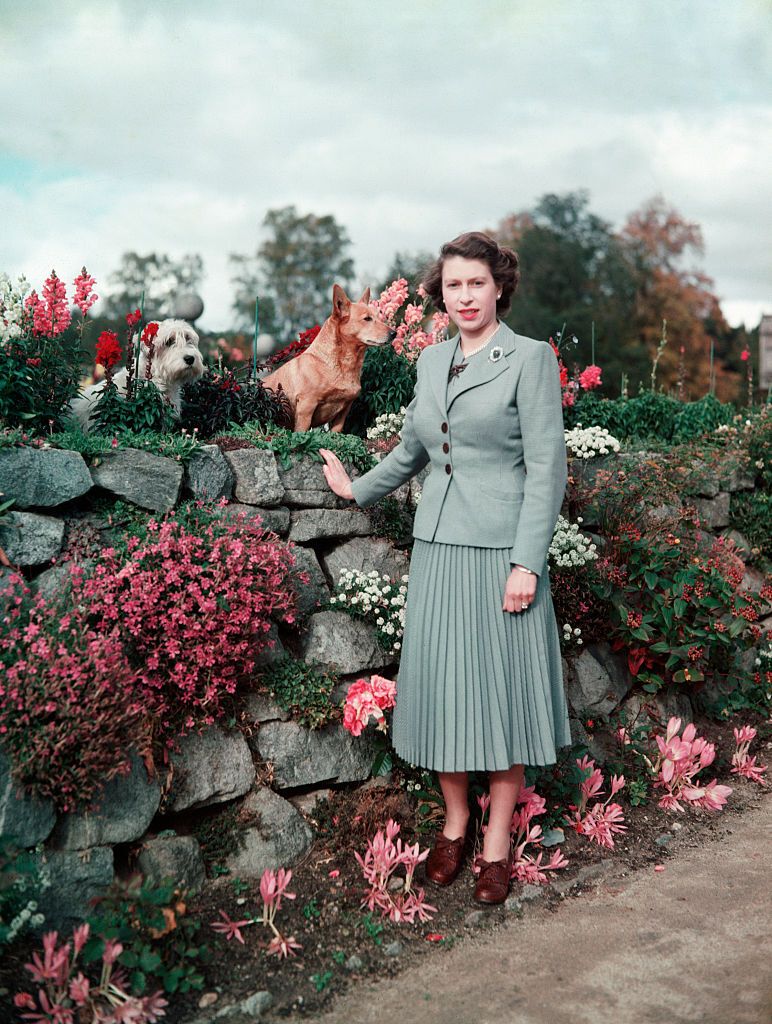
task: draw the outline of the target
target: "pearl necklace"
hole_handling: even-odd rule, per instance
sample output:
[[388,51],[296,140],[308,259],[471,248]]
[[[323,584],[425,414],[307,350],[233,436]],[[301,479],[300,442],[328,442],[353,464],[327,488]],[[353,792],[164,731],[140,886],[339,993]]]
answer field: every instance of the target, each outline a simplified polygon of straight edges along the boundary
[[469,352],[465,354],[459,343],[459,348],[462,354],[464,360],[465,360],[483,349],[490,341],[494,335],[491,335],[488,339],[476,348]]

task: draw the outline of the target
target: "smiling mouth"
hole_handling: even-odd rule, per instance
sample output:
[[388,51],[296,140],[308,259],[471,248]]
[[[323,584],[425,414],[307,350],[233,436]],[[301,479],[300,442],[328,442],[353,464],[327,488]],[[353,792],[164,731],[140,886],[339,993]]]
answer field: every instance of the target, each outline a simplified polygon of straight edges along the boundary
[[476,316],[479,311],[476,308],[471,310],[460,310],[460,315],[469,318]]

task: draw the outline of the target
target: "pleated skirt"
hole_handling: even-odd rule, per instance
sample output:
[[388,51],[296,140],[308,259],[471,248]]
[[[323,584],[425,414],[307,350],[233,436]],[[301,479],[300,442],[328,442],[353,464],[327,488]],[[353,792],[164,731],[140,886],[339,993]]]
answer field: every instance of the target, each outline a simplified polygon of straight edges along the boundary
[[510,571],[509,548],[485,548],[415,540],[411,556],[396,701],[392,723],[392,742],[397,754],[410,763],[437,771],[506,770],[513,764],[546,765],[557,762],[556,750],[571,743],[567,704],[563,683],[559,636],[547,573],[539,579],[534,600],[528,611],[513,614],[502,609],[505,584]]

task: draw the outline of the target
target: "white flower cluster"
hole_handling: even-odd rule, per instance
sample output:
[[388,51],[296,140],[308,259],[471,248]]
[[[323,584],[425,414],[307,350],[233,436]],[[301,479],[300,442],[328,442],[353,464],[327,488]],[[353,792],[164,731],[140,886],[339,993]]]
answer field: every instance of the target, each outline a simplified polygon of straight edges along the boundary
[[11,944],[19,934],[28,928],[38,928],[44,924],[45,918],[42,913],[37,913],[37,902],[31,899],[27,904],[12,920],[7,927],[7,932],[4,937],[5,944]]
[[377,416],[373,425],[367,429],[366,434],[367,438],[371,440],[382,439],[387,439],[400,432],[404,422],[404,418],[406,411],[406,407],[402,406],[398,413],[384,413]]
[[24,316],[24,297],[29,288],[29,283],[23,275],[18,276],[16,287],[6,273],[0,273],[0,344],[20,337],[22,333],[22,323]]
[[581,517],[577,517],[577,523],[571,524],[563,516],[559,515],[549,550],[549,556],[553,565],[557,567],[568,568],[580,567],[598,558],[597,545],[585,535],[581,533],[578,524],[584,521]]
[[408,575],[403,575],[399,586],[387,574],[379,574],[376,569],[366,573],[358,570],[346,569],[341,571],[337,587],[337,594],[330,597],[330,603],[348,609],[354,610],[375,626],[381,636],[388,639],[393,651],[400,650],[403,635]]
[[566,444],[573,455],[579,458],[586,459],[592,458],[598,455],[607,455],[611,449],[617,453],[620,449],[620,442],[609,433],[606,429],[599,426],[591,426],[584,429],[579,422],[573,429],[564,431],[565,440]]
[[563,639],[565,645],[573,641],[578,645],[583,645],[583,640],[581,637],[581,629],[578,627],[572,627],[570,623],[565,623],[563,626]]

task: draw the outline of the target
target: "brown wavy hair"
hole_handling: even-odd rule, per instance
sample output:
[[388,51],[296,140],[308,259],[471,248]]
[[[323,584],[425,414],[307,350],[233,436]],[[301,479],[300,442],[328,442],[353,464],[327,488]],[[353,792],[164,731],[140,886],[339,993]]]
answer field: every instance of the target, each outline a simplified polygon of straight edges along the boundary
[[498,316],[505,316],[509,311],[520,280],[519,259],[517,253],[510,248],[501,246],[491,237],[483,232],[473,231],[464,233],[442,246],[438,258],[427,269],[423,277],[422,285],[437,309],[445,313],[446,309],[442,296],[442,274],[444,262],[447,257],[456,256],[486,262],[496,284],[501,290],[501,297],[497,300],[496,311]]

